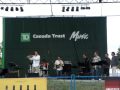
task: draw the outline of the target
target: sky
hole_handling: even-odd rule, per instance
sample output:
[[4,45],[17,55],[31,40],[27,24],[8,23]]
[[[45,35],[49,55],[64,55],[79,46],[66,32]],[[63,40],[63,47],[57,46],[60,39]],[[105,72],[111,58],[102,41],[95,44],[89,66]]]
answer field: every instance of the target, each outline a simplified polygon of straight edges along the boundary
[[[107,42],[108,52],[109,54],[114,51],[115,52],[117,52],[119,47],[120,47],[120,26],[119,22],[120,20],[120,16],[108,16],[107,19]],[[2,25],[3,27],[2,21],[2,17],[0,17],[0,42],[2,42]]]
[[119,22],[120,20],[120,16],[111,16],[107,17],[107,39],[108,49],[108,53],[111,53],[113,51],[117,52],[119,47],[120,47],[120,26]]

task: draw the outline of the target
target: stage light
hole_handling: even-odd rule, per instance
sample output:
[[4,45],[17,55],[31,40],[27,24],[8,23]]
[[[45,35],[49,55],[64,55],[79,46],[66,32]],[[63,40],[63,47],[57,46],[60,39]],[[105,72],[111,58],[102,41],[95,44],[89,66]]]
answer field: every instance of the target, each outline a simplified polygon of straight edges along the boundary
[[99,3],[102,3],[102,0],[99,0]]
[[79,7],[76,7],[76,11],[79,11]]
[[20,7],[21,12],[25,11],[23,9],[23,7]]
[[13,11],[14,11],[13,7],[12,6],[10,10]]
[[79,12],[81,10],[90,10],[90,7],[86,5],[82,6],[63,6],[62,8],[62,12]]
[[90,9],[90,7],[86,7],[86,9]]
[[1,10],[4,10],[4,7],[1,7]]
[[73,8],[72,6],[71,11],[74,11],[74,7]]
[[65,7],[62,7],[62,12],[65,12]]
[[17,6],[13,7],[15,6],[11,7],[12,6],[8,7],[10,6],[2,7],[4,6],[0,7],[0,11],[1,10],[8,12],[9,11],[14,12],[12,11],[24,12],[24,8],[20,6]]
[[86,9],[86,7],[81,7],[81,9]]
[[67,6],[66,11],[69,11],[70,7],[68,7]]
[[6,6],[5,11],[8,11],[9,7],[7,7]]
[[19,10],[17,6],[15,9],[17,12]]

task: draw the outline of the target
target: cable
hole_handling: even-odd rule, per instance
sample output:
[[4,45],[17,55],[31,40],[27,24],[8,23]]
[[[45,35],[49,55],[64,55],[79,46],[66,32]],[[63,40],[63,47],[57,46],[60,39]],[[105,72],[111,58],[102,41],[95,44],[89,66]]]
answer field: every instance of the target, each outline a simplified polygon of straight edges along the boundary
[[50,0],[51,12],[52,17],[53,15],[52,4],[51,0]]

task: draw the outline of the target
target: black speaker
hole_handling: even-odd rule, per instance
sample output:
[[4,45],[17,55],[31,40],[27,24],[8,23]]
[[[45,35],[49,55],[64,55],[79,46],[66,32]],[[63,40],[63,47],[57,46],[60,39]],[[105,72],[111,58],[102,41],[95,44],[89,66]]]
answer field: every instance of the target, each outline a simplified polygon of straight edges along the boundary
[[7,73],[6,75],[5,73],[5,78],[18,78],[18,74],[16,73]]
[[39,73],[27,73],[27,77],[39,77]]

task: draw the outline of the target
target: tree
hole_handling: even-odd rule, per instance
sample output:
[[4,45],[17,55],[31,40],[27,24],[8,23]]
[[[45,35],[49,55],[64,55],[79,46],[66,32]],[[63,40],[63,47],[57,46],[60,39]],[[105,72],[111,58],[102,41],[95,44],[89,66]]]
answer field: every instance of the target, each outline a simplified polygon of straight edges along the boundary
[[120,70],[120,48],[119,46],[117,54],[119,61],[118,67]]
[[120,46],[118,49],[117,55],[120,60]]
[[118,54],[120,54],[120,46],[118,49]]

